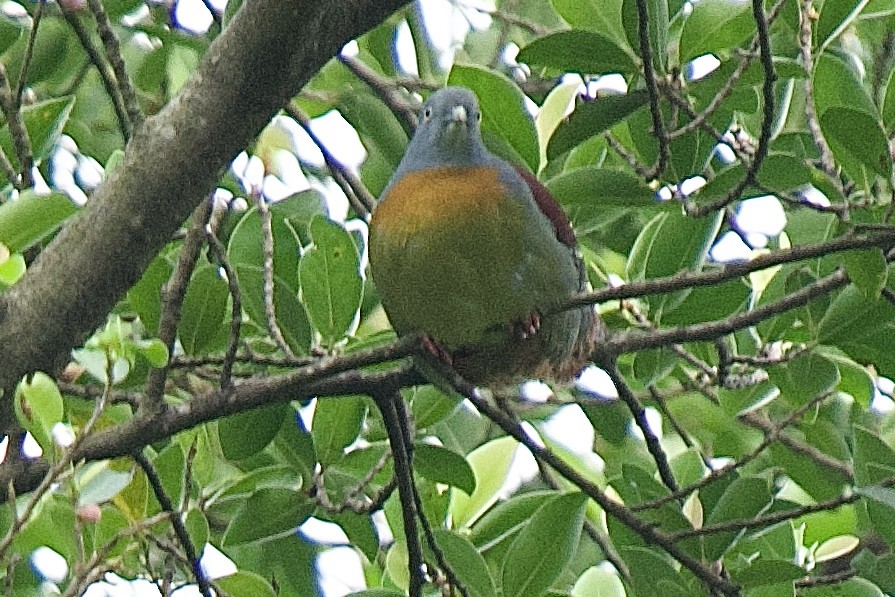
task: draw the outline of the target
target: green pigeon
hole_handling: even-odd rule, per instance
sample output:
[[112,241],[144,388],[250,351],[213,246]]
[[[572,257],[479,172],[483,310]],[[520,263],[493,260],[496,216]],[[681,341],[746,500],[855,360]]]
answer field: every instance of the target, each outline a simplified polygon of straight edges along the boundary
[[417,128],[403,158],[382,195],[369,226],[369,254],[372,277],[394,330],[400,335],[423,333],[432,352],[447,361],[466,380],[479,386],[503,387],[529,379],[568,381],[586,365],[601,334],[601,324],[592,306],[553,313],[560,303],[589,287],[571,224],[547,189],[531,174],[492,154],[484,145],[480,132],[481,114],[476,96],[467,88],[449,87],[434,92],[422,108]]

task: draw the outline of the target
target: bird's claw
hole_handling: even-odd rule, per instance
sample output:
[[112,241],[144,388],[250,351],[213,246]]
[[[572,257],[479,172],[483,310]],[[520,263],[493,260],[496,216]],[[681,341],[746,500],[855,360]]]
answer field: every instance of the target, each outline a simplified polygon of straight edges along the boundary
[[541,319],[540,315],[537,311],[533,310],[529,315],[515,322],[511,326],[511,328],[514,333],[520,340],[524,340],[533,336],[539,332],[541,325]]
[[425,350],[438,360],[450,366],[453,366],[453,358],[450,352],[435,340],[426,334],[422,339],[422,345]]

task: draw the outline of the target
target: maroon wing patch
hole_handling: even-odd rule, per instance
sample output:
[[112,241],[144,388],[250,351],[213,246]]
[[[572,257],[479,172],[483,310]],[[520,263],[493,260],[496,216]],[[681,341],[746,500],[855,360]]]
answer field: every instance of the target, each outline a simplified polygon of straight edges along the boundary
[[569,219],[546,187],[542,184],[529,172],[523,168],[513,165],[516,170],[528,185],[537,204],[542,213],[546,216],[553,226],[557,239],[567,246],[574,249],[577,245],[575,235]]

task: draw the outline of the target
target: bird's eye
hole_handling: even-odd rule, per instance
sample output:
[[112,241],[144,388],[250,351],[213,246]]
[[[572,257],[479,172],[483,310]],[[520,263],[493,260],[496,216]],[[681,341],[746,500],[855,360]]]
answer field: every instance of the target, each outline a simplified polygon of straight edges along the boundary
[[425,120],[428,120],[432,115],[432,108],[429,106],[424,109],[424,111],[423,116]]
[[480,112],[476,112],[476,119],[480,124],[482,120],[482,113]]

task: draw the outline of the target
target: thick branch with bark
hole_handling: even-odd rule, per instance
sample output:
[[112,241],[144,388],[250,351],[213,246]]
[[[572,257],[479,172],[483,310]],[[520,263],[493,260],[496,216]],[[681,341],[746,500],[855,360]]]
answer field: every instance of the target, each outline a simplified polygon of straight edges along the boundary
[[[38,370],[55,370],[66,361],[70,350],[81,343],[104,319],[113,306],[139,278],[146,266],[214,185],[222,168],[264,127],[273,115],[348,41],[373,28],[407,0],[348,0],[336,3],[313,0],[255,0],[245,6],[210,47],[196,73],[164,110],[145,121],[128,144],[124,162],[94,194],[85,210],[64,229],[19,282],[2,296],[0,307],[0,345],[4,346],[4,365],[0,374],[0,387],[8,394],[25,374]],[[11,424],[10,400],[5,400],[0,419],[3,430]]]

